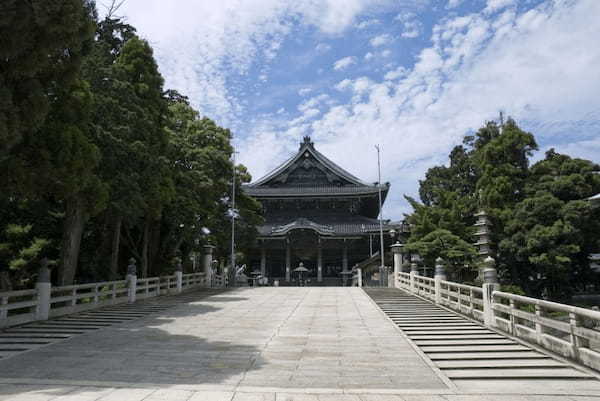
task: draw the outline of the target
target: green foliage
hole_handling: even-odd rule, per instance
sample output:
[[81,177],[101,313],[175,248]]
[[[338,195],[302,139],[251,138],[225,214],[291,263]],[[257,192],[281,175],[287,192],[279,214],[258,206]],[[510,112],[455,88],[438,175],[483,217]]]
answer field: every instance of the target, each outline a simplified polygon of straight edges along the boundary
[[[408,248],[417,250],[430,260],[443,252],[434,240],[440,235],[440,230],[446,230],[469,245],[474,239],[472,235],[473,213],[480,208],[486,210],[492,222],[491,239],[500,276],[505,285],[519,286],[529,295],[540,296],[560,300],[567,298],[574,290],[599,279],[589,270],[588,255],[600,248],[599,209],[591,207],[586,198],[600,192],[600,166],[587,160],[575,159],[551,150],[546,153],[546,158],[529,167],[529,161],[537,145],[534,136],[520,129],[510,118],[501,130],[494,122],[488,123],[474,135],[465,137],[464,146],[457,146],[450,155],[450,167],[438,166],[428,170],[425,180],[420,182],[420,193],[423,205],[409,198],[414,211],[408,218],[412,228],[411,237]],[[468,259],[457,253],[456,263],[471,263]]]
[[0,4],[0,156],[3,160],[10,150],[24,138],[35,133],[42,125],[54,99],[54,93],[77,79],[78,70],[87,42],[93,31],[94,4],[89,1],[78,0],[48,1],[44,0],[3,0]]
[[419,254],[423,260],[426,266],[434,266],[436,257],[441,257],[450,274],[454,277],[464,279],[466,274],[470,272],[474,266],[474,263],[477,257],[477,253],[475,249],[472,245],[446,229],[436,229],[421,237],[411,236],[405,248],[409,252]]
[[[12,172],[0,182],[3,192],[0,203],[0,286],[7,286],[7,274],[15,287],[30,286],[41,257],[59,260],[55,281],[62,283],[102,280],[121,276],[127,259],[135,255],[142,274],[159,274],[170,269],[175,255],[181,254],[184,261],[189,261],[188,255],[210,239],[218,247],[216,255],[228,255],[230,228],[228,197],[231,191],[232,161],[231,133],[195,111],[184,96],[172,90],[163,91],[163,81],[149,44],[135,35],[135,28],[112,16],[96,23],[93,37],[94,4],[84,0],[15,2],[10,0],[0,5],[0,128],[2,144],[1,166]],[[243,194],[239,185],[251,179],[244,166],[237,166],[236,238],[241,252],[253,242],[260,219],[260,204]],[[210,237],[200,233],[205,226],[211,231]]]

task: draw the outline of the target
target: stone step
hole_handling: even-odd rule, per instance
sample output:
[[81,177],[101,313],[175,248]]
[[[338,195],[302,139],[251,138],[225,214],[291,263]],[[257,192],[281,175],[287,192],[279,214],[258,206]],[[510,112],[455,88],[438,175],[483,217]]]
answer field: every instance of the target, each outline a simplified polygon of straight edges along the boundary
[[0,344],[0,352],[7,351],[15,352],[19,352],[26,351],[32,348],[36,348],[36,346],[34,345],[14,344]]
[[45,329],[47,328],[52,329],[65,329],[72,330],[70,329],[79,330],[96,330],[102,328],[102,326],[93,326],[71,325],[66,325],[46,323],[38,323],[31,325],[25,326],[26,328]]
[[516,344],[515,342],[509,339],[503,338],[498,339],[467,339],[461,340],[457,339],[445,340],[414,340],[415,344],[421,346],[446,346],[444,345],[457,346],[461,345],[468,346],[493,345]]
[[452,379],[472,379],[476,378],[483,379],[495,379],[500,378],[504,379],[517,378],[538,378],[542,379],[547,378],[569,378],[594,379],[594,377],[587,374],[571,368],[556,368],[548,369],[542,368],[540,369],[532,368],[530,369],[444,369],[444,374]]
[[58,320],[53,320],[48,322],[57,325],[72,325],[74,324],[84,326],[91,326],[108,327],[112,325],[109,323],[94,321],[90,319],[88,320],[83,319],[79,320],[75,319],[62,319]]
[[23,333],[32,334],[40,333],[47,334],[82,334],[86,331],[76,330],[59,329],[39,328],[34,328],[24,327],[22,328],[14,328],[5,332],[10,333],[18,333],[25,334]]
[[39,339],[64,339],[72,337],[68,334],[59,334],[61,333],[53,334],[38,333],[30,334],[23,334],[4,332],[6,333],[0,333],[0,339],[34,339],[32,338]]
[[475,360],[482,359],[486,360],[503,359],[522,359],[520,360],[547,358],[545,355],[534,351],[526,350],[528,351],[488,352],[441,352],[428,354],[429,358],[434,361],[453,360]]
[[0,346],[8,344],[32,345],[34,345],[38,344],[40,345],[49,344],[53,342],[49,340],[38,339],[34,339],[28,338],[24,339],[4,338],[0,338]]
[[447,330],[465,327],[482,327],[472,323],[454,322],[427,323],[403,323],[399,322],[402,323],[397,325],[403,328],[408,328],[412,327],[417,328],[424,328],[436,330],[440,330],[444,329]]
[[529,348],[520,345],[514,344],[516,345],[505,344],[507,345],[460,345],[438,346],[420,346],[421,350],[426,353],[443,352],[484,352],[507,351],[525,351]]
[[549,357],[545,358],[535,359],[509,359],[475,360],[470,359],[468,360],[442,361],[436,361],[436,365],[441,369],[462,369],[485,368],[530,368],[534,367],[539,368],[545,368],[568,367],[568,366]]
[[466,328],[459,330],[448,330],[444,329],[438,330],[409,329],[405,330],[409,336],[413,337],[414,336],[427,335],[425,336],[440,335],[455,335],[459,336],[466,335],[483,335],[492,334],[493,332],[483,328]]
[[409,336],[413,341],[420,340],[450,340],[448,341],[457,340],[463,340],[472,339],[476,340],[487,339],[503,339],[506,338],[498,334],[491,333],[471,334],[447,334],[443,335],[435,334],[423,334],[415,335],[412,332]]

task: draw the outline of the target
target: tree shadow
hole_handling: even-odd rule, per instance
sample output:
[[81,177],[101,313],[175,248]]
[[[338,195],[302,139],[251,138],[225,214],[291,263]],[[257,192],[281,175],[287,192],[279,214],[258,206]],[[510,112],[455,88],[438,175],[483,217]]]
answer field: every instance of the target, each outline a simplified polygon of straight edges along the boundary
[[[219,304],[241,302],[249,298],[218,294],[203,297],[200,292],[199,297],[166,310],[124,323],[83,334],[0,361],[0,379],[22,379],[24,384],[42,380],[57,383],[46,388],[50,395],[62,389],[57,382],[70,383],[93,384],[98,386],[141,385],[148,384],[160,386],[188,384],[192,385],[205,384],[236,387],[247,372],[258,368],[262,365],[258,337],[251,335],[251,339],[244,338],[248,331],[241,330],[238,337],[227,327],[228,321]],[[19,391],[19,386],[2,385],[2,396],[8,391]]]

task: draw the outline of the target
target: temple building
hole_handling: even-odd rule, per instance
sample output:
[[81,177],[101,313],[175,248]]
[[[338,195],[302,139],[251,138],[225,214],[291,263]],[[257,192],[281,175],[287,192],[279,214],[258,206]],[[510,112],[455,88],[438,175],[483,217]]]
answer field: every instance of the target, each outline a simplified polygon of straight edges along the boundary
[[[309,137],[305,137],[297,153],[291,158],[266,176],[253,183],[244,186],[244,191],[258,200],[262,205],[265,222],[260,228],[256,247],[249,256],[251,270],[259,271],[272,282],[277,280],[282,284],[295,282],[299,265],[308,270],[304,275],[312,285],[336,284],[355,265],[377,256],[380,248],[379,203],[379,190],[384,203],[390,187],[389,183],[366,183],[346,171],[318,152]],[[394,225],[385,220],[383,224],[385,252],[393,241]]]

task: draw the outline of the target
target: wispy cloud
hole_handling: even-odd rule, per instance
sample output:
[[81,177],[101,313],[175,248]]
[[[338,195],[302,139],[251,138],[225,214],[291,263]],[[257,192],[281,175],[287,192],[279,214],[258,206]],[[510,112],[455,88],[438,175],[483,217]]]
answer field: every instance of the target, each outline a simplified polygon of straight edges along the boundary
[[369,43],[374,47],[377,47],[385,45],[391,42],[393,40],[392,39],[391,35],[387,34],[382,34],[376,36],[371,39]]
[[345,69],[351,65],[356,63],[356,58],[353,56],[348,56],[343,58],[336,61],[333,66],[333,69],[337,71]]

